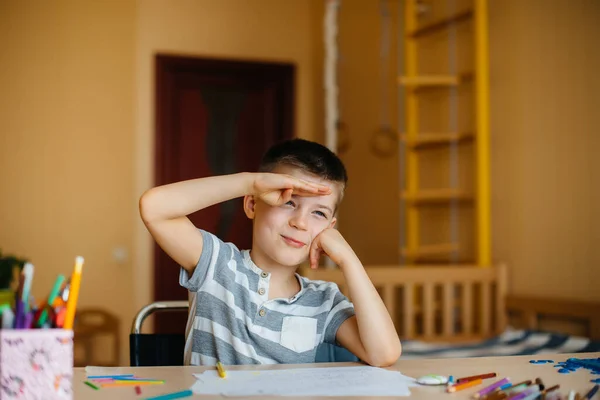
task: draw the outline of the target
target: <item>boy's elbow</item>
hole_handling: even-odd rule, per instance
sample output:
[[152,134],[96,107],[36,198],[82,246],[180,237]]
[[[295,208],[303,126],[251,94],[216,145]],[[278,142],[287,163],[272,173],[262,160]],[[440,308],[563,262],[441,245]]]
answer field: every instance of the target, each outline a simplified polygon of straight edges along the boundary
[[153,196],[154,192],[153,189],[149,189],[142,194],[139,200],[139,209],[140,215],[144,223],[148,224],[148,223],[152,222],[153,218]]
[[396,345],[392,345],[387,348],[385,352],[380,352],[376,354],[369,355],[368,360],[363,360],[370,365],[376,367],[388,367],[394,365],[400,357],[402,350],[401,345],[399,340]]

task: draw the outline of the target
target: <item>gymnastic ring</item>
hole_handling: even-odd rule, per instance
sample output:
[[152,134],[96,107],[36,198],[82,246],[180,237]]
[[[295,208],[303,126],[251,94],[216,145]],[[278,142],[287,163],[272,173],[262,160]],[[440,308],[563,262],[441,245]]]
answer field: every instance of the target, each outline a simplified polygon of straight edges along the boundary
[[[397,150],[397,140],[398,140],[396,132],[389,126],[383,126],[373,133],[369,142],[370,148],[373,153],[377,156],[383,158],[387,158],[391,157],[395,154]],[[389,139],[389,143],[382,145],[381,141],[388,141]],[[392,146],[392,144],[396,144],[396,145]]]

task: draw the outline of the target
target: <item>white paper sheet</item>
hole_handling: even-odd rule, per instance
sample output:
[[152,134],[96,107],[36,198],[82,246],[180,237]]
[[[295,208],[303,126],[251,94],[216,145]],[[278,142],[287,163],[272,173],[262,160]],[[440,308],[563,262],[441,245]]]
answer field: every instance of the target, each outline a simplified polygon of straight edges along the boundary
[[409,386],[417,386],[414,379],[403,375],[399,372],[365,366],[354,367],[310,368],[275,370],[247,371],[227,371],[227,378],[220,378],[215,370],[210,370],[200,374],[194,374],[197,380],[190,390],[197,394],[236,396],[274,395],[281,396],[410,396]]
[[124,368],[118,367],[112,367],[92,366],[86,366],[85,371],[87,375],[111,375],[124,374]]

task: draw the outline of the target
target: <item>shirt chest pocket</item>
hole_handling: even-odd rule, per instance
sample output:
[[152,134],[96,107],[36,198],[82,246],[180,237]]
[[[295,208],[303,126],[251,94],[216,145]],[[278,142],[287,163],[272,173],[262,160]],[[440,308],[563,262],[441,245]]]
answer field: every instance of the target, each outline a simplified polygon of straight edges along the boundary
[[305,317],[284,317],[282,327],[280,344],[285,347],[295,352],[301,353],[311,350],[316,347],[317,329],[317,319]]

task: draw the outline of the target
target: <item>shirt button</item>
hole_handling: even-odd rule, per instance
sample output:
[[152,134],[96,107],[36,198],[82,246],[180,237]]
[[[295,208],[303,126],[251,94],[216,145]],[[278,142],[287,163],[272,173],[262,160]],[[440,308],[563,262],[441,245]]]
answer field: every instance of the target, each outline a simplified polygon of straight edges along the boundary
[[263,271],[262,273],[261,271],[261,277],[263,278],[267,278],[269,274],[268,273]]
[[259,314],[262,318],[263,317],[267,314],[266,313],[265,309],[261,309],[259,312]]
[[265,294],[265,290],[264,288],[260,288],[258,291],[259,296],[260,295],[264,295]]

